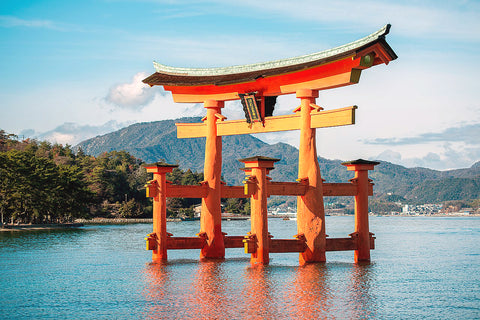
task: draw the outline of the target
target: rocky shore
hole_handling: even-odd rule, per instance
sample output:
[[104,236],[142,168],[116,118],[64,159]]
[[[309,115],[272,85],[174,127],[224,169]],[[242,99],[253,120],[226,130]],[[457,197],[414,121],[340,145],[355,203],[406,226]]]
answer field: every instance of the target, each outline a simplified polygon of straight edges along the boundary
[[82,227],[85,225],[84,224],[76,222],[74,223],[52,224],[17,224],[13,225],[7,224],[2,225],[0,229],[1,232],[14,231],[28,231],[39,230],[60,229],[77,228]]
[[[76,223],[80,223],[88,225],[105,224],[105,225],[110,224],[126,224],[147,223],[153,223],[153,219],[151,218],[140,218],[136,219],[128,218],[94,218],[92,219],[76,219],[75,221]],[[167,219],[168,222],[171,219]],[[181,220],[179,219],[178,219],[179,222]],[[173,221],[177,221],[178,220],[173,220]]]

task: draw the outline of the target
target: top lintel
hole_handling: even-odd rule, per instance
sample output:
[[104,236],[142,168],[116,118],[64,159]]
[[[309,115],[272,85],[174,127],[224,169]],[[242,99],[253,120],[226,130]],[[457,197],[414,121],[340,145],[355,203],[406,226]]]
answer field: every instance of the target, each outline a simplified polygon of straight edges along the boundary
[[254,64],[216,68],[180,68],[168,66],[154,62],[156,72],[142,81],[152,86],[161,84],[167,91],[171,91],[175,102],[203,102],[207,100],[214,100],[223,101],[239,99],[238,93],[256,92],[258,96],[275,96],[292,93],[299,89],[323,90],[358,83],[361,71],[374,65],[385,63],[395,60],[397,56],[385,40],[390,28],[389,24],[370,35],[356,41],[324,51],[296,57]]

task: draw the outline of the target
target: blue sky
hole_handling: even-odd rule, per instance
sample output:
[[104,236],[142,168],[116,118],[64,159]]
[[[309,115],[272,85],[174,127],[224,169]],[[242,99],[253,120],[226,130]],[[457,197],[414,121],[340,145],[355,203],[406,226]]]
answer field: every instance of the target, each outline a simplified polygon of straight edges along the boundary
[[[410,167],[419,166],[440,169],[468,167],[480,160],[480,112],[478,76],[480,69],[480,1],[474,1],[209,1],[130,1],[126,0],[84,1],[17,1],[3,0],[0,4],[0,128],[10,133],[74,144],[86,138],[111,131],[132,123],[177,118],[189,115],[205,115],[202,106],[190,104],[174,104],[169,94],[156,87],[143,87],[140,80],[154,72],[152,61],[179,67],[214,67],[260,62],[316,52],[356,40],[377,30],[387,23],[393,24],[387,40],[399,56],[396,61],[364,71],[358,85],[321,92],[317,104],[329,109],[358,104],[356,126],[318,129],[318,153],[325,158],[347,160],[362,158],[387,160]],[[269,143],[283,141],[298,145],[298,132],[257,135]],[[289,114],[298,104],[294,96],[283,96],[279,101],[275,114]],[[231,102],[223,110],[229,119],[241,118],[241,110],[238,104]]]

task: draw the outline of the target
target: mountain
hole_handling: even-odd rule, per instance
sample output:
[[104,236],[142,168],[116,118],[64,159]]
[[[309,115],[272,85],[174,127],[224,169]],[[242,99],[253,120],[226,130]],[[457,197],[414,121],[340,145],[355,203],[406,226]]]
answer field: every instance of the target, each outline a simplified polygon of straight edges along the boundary
[[[146,162],[155,162],[163,160],[169,163],[178,163],[182,169],[190,169],[194,171],[203,171],[205,143],[205,138],[177,139],[175,122],[189,123],[200,122],[200,117],[190,117],[173,120],[168,120],[134,124],[120,130],[81,142],[75,148],[80,148],[86,153],[96,156],[104,152],[115,150],[124,150]],[[408,168],[388,162],[382,161],[370,175],[375,184],[375,193],[385,194],[390,193],[404,197],[413,201],[424,202],[432,202],[480,198],[480,162],[475,163],[471,168],[443,171],[439,171],[425,168]],[[223,150],[222,154],[223,160],[222,174],[228,185],[239,185],[244,178],[244,173],[239,169],[243,166],[238,159],[259,155],[282,159],[275,164],[275,168],[270,175],[274,181],[294,181],[297,177],[298,163],[298,149],[285,143],[268,144],[250,135],[222,136]],[[353,172],[347,171],[340,160],[331,160],[319,157],[319,162],[323,179],[329,182],[346,182],[353,177]]]
[[[74,148],[80,148],[86,153],[96,156],[104,152],[115,150],[124,150],[146,162],[155,162],[163,160],[169,163],[178,163],[181,168],[196,171],[203,171],[205,146],[205,138],[177,139],[175,122],[190,123],[202,121],[200,117],[191,117],[174,120],[168,120],[145,123],[138,123],[117,131],[81,142]],[[281,158],[271,175],[273,179],[286,179],[291,182],[297,178],[296,174],[297,168],[298,150],[292,146],[282,143],[270,145],[250,135],[241,135],[237,136],[226,136],[222,138],[222,149],[223,165],[222,170],[225,181],[229,184],[240,184],[244,177],[244,173],[240,169],[243,165],[237,160],[255,155],[266,155],[273,157]]]
[[369,176],[374,180],[376,193],[390,193],[398,195],[417,203],[434,203],[449,200],[467,200],[480,198],[480,166],[475,164],[469,168],[444,171],[440,171],[424,168],[407,168],[387,162],[381,162]]

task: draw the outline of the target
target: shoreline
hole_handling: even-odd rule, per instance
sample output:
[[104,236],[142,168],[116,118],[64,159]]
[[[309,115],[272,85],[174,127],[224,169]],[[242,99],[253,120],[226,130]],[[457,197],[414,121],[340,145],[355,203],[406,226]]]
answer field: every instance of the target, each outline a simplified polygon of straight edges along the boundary
[[[42,230],[65,229],[81,228],[87,225],[109,225],[132,224],[150,224],[154,222],[152,218],[133,219],[123,218],[94,218],[92,219],[76,219],[74,223],[54,224],[31,224],[5,225],[0,228],[0,232],[34,231]],[[461,214],[453,215],[455,214],[417,215],[407,215],[403,214],[399,215],[380,215],[374,214],[368,216],[383,217],[459,217],[480,217],[480,214],[461,215]],[[249,220],[251,216],[225,216],[221,219],[225,221],[234,220]],[[288,215],[269,215],[268,218],[295,218],[294,216]],[[183,220],[179,218],[168,218],[166,222],[173,222],[192,221],[191,219]],[[330,216],[354,216],[352,215],[327,215]]]
[[4,225],[0,228],[0,232],[6,232],[29,231],[43,230],[64,229],[70,229],[79,228],[84,226],[84,224],[75,222],[76,223],[66,223],[60,224],[62,223],[48,224],[28,224],[8,225]]
[[[76,219],[75,222],[80,223],[87,225],[93,225],[116,224],[139,224],[143,223],[145,224],[149,224],[153,223],[153,218],[138,218],[134,219],[122,218],[95,218],[91,219]],[[222,216],[222,220],[246,220],[250,219],[250,216]],[[195,221],[200,221],[200,218],[187,219],[175,218],[167,218],[167,222],[172,222]]]
[[[80,223],[86,225],[93,225],[114,224],[127,224],[148,223],[153,223],[153,219],[151,218],[136,218],[132,219],[124,218],[95,218],[91,219],[76,219],[75,221],[76,223]],[[167,221],[171,220],[173,219],[167,219]]]

